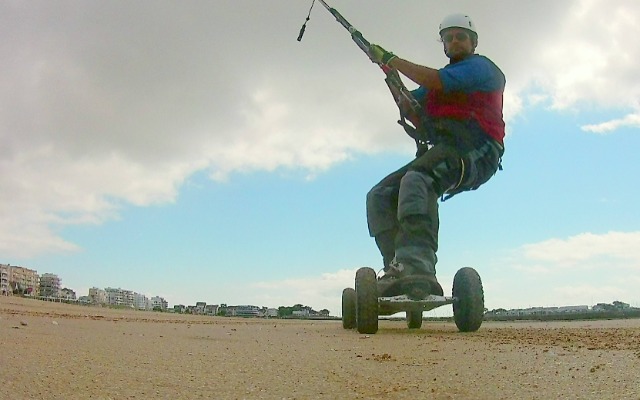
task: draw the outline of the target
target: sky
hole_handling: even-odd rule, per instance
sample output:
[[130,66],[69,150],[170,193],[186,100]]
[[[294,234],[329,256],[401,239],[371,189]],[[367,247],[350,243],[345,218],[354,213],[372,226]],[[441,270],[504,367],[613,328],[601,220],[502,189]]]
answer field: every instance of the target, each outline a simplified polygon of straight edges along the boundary
[[[342,289],[353,286],[356,269],[366,266],[379,270],[383,263],[365,222],[365,195],[380,179],[413,159],[414,143],[396,123],[398,113],[380,72],[318,1],[314,6],[302,42],[295,41],[312,3],[300,0],[166,1],[0,1],[0,262],[55,274],[81,297],[92,287],[115,287],[164,298],[171,304],[247,304],[269,307],[303,304],[339,316]],[[412,62],[439,69],[447,63],[436,28],[447,13],[466,12],[474,19],[479,35],[478,53],[490,57],[507,76],[504,110],[507,132],[502,170],[477,191],[462,194],[440,204],[440,245],[437,277],[448,294],[457,269],[473,266],[482,277],[487,309],[587,305],[618,300],[640,307],[640,225],[637,150],[640,146],[640,41],[640,3],[635,0],[588,1],[432,1],[328,1],[369,40]],[[425,314],[450,315],[450,305]]]

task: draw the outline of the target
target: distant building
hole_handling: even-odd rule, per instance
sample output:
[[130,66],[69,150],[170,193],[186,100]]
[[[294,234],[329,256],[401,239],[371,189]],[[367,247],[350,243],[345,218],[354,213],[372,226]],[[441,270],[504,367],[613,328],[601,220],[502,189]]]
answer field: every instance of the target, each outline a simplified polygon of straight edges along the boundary
[[71,289],[67,288],[64,288],[60,290],[60,298],[66,300],[76,300],[76,292]]
[[5,295],[7,296],[11,294],[9,283],[9,267],[11,267],[7,264],[0,264],[0,295]]
[[301,318],[305,318],[309,317],[310,313],[308,309],[305,309],[301,310],[296,310],[292,311],[292,316],[294,317]]
[[218,311],[218,305],[214,305],[213,304],[209,305],[206,305],[205,307],[204,314],[207,315],[213,316],[217,315]]
[[135,308],[139,310],[150,310],[153,308],[152,307],[150,299],[148,299],[146,295],[139,293],[134,293],[134,308]]
[[89,294],[88,296],[90,300],[90,303],[96,305],[100,305],[107,304],[108,302],[108,296],[106,291],[105,290],[94,287],[89,289]]
[[205,314],[206,302],[196,302],[195,308],[194,308],[193,312],[194,314],[203,315]]
[[0,267],[0,291],[5,295],[17,294],[27,296],[36,296],[38,292],[39,278],[37,271],[22,267],[16,266],[12,266],[8,264],[2,264]]
[[105,288],[105,290],[107,298],[106,300],[107,304],[112,305],[124,305],[124,298],[121,289],[111,288]]
[[168,303],[164,298],[157,296],[151,298],[152,308],[154,310],[160,309],[162,311],[166,311],[168,308]]
[[135,296],[133,291],[129,290],[122,290],[123,294],[123,298],[125,303],[124,305],[127,307],[134,308],[134,300]]
[[261,312],[259,306],[247,305],[241,305],[237,306],[228,306],[226,309],[226,316],[250,317],[257,317],[261,316]]
[[[58,275],[50,273],[45,273],[40,276],[39,285],[39,296],[47,298],[53,298],[57,299],[62,297],[61,294],[61,281]],[[74,295],[75,298],[75,292]]]
[[557,312],[564,313],[580,313],[589,311],[589,306],[585,305],[579,305],[575,306],[565,306],[559,307],[557,308]]
[[545,316],[568,314],[585,313],[598,310],[598,305],[591,308],[586,305],[577,305],[575,306],[547,307],[532,307],[525,309],[512,309],[508,310],[504,309],[498,309],[489,311],[485,314],[488,316],[516,317]]
[[278,309],[274,308],[267,308],[265,311],[264,316],[268,318],[278,317]]
[[625,310],[630,308],[630,305],[626,303],[618,301],[615,301],[612,303],[615,308],[621,310]]
[[134,294],[132,291],[119,288],[105,288],[107,295],[107,304],[114,306],[119,306],[131,308],[134,308]]

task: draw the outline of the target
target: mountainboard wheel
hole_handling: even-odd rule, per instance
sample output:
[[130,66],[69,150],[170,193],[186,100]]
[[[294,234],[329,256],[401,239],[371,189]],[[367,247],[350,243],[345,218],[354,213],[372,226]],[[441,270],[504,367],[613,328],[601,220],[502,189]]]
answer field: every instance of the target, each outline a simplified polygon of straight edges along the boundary
[[419,311],[407,311],[406,314],[407,325],[409,329],[420,329],[422,325],[422,311],[418,310]]
[[358,332],[362,334],[375,334],[378,329],[378,307],[377,284],[377,278],[374,270],[367,267],[362,267],[356,273],[355,283],[356,301],[356,323]]
[[465,267],[457,271],[454,277],[452,294],[457,300],[453,305],[454,321],[460,332],[472,332],[477,331],[482,323],[484,315],[484,294],[481,279],[476,270],[472,268]]
[[352,329],[356,327],[356,291],[352,288],[345,288],[342,293],[342,323],[344,329]]

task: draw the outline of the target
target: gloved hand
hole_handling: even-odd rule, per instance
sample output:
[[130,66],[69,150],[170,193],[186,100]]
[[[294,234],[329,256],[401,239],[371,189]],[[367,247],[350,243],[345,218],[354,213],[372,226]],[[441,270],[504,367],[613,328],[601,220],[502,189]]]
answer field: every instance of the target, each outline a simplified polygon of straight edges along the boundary
[[393,59],[397,57],[391,52],[387,51],[380,46],[375,44],[370,44],[368,51],[369,58],[375,63],[382,65],[388,65]]

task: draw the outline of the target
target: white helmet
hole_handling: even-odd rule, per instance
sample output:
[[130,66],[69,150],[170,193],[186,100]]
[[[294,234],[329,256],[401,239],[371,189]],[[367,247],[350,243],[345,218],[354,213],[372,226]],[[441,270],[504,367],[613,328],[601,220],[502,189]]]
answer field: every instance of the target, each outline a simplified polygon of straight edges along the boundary
[[439,27],[439,33],[441,34],[443,30],[454,27],[463,28],[468,30],[478,35],[475,26],[472,20],[469,16],[464,14],[457,13],[446,16],[442,21]]

